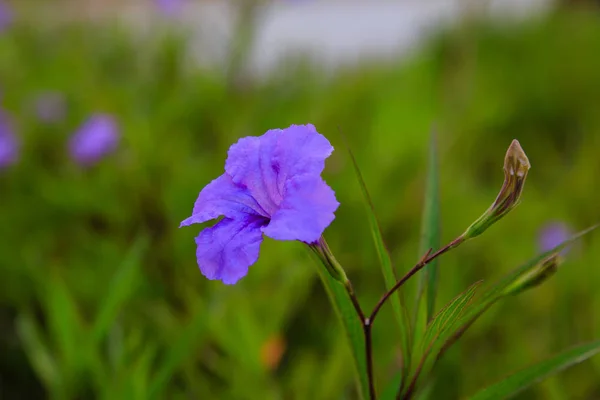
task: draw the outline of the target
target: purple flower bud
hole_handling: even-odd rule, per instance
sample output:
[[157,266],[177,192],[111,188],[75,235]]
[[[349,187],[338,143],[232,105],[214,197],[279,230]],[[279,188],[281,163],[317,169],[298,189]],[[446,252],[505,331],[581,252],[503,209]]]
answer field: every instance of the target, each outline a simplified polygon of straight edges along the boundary
[[[571,236],[570,230],[567,225],[561,222],[552,222],[545,225],[540,231],[538,239],[538,244],[540,251],[544,252],[552,249],[560,244],[566,240]],[[565,253],[567,249],[565,248],[561,253]]]
[[3,169],[13,164],[18,161],[20,144],[12,129],[7,117],[4,113],[0,112],[0,169]]
[[13,18],[12,11],[8,5],[1,0],[0,1],[0,32],[1,32],[11,24]]
[[116,120],[112,116],[105,114],[93,114],[73,135],[69,143],[69,148],[70,154],[74,161],[83,166],[86,166],[94,164],[116,149],[118,144],[120,135]]
[[46,92],[41,94],[36,98],[34,106],[36,114],[41,121],[48,123],[56,122],[62,120],[66,114],[66,106],[64,96],[58,92]]

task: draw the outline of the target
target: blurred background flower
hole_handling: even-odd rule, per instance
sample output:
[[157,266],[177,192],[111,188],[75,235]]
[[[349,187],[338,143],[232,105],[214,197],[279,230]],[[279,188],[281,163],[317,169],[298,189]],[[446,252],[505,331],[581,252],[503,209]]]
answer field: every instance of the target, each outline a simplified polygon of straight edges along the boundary
[[0,168],[5,168],[15,163],[19,157],[19,142],[13,131],[9,118],[4,112],[0,110]]
[[64,96],[58,92],[42,92],[35,98],[34,105],[35,112],[37,116],[42,122],[51,123],[57,122],[63,120],[66,115],[66,104]]
[[184,6],[189,0],[154,0],[156,6],[158,10],[162,13],[167,16],[175,16],[181,12]]
[[[551,222],[542,227],[538,235],[538,245],[541,252],[547,251],[557,246],[569,238],[572,234],[572,232],[566,224],[556,220],[555,222]],[[561,252],[563,255],[569,250],[567,245]]]
[[7,28],[10,24],[12,20],[13,14],[12,16],[12,11],[8,4],[4,1],[0,0],[0,33]]
[[79,164],[85,166],[95,164],[116,149],[119,141],[119,129],[116,121],[112,116],[105,114],[95,114],[90,117],[72,136],[69,143],[69,149],[71,157]]

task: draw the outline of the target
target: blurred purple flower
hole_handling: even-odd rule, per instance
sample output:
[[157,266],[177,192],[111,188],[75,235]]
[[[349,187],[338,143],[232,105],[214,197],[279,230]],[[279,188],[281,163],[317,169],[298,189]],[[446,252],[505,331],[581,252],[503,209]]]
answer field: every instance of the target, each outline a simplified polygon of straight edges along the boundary
[[18,161],[20,146],[19,142],[13,131],[7,116],[2,112],[0,110],[0,170],[7,167]]
[[9,26],[12,21],[13,17],[12,11],[9,6],[9,5],[4,2],[0,0],[0,33],[4,30]]
[[116,121],[112,116],[105,114],[93,114],[73,135],[69,143],[69,148],[71,156],[78,164],[86,166],[94,164],[116,149],[118,144],[120,135],[118,126]]
[[168,16],[172,16],[176,15],[181,12],[182,9],[187,0],[154,0],[156,6],[160,12]]
[[[571,232],[567,225],[561,222],[552,222],[545,225],[540,231],[538,239],[540,243],[538,243],[540,251],[544,252],[548,251],[557,246],[566,240],[571,236]],[[561,252],[563,255],[569,249],[565,248]]]
[[41,94],[36,98],[34,106],[36,114],[41,121],[49,123],[60,121],[66,116],[66,106],[64,96],[58,92],[46,92]]
[[263,234],[277,240],[297,240],[307,243],[317,242],[324,230],[335,218],[334,213],[339,205],[333,191],[320,176],[324,168],[325,160],[334,150],[328,140],[317,132],[314,126],[310,125],[293,125],[288,128],[270,130],[260,137],[245,137],[230,147],[225,165],[225,173],[204,187],[196,200],[191,217],[183,221],[180,226],[202,223],[223,216],[224,218],[211,227],[202,230],[196,239],[197,249],[196,253],[198,264],[203,275],[212,280],[220,280],[226,284],[233,284],[247,274],[249,267],[257,261]]

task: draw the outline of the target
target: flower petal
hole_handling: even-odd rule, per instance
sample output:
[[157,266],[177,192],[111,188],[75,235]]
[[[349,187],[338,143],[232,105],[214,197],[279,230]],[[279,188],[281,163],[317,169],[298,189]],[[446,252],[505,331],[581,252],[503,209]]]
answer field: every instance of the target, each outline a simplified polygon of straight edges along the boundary
[[233,284],[246,275],[249,267],[257,261],[259,255],[260,245],[263,239],[261,229],[268,220],[260,217],[248,216],[246,218],[236,219],[225,218],[212,227],[204,229],[196,239],[197,249],[197,260],[202,274],[211,280],[220,280],[226,284]]
[[246,188],[234,184],[230,176],[223,174],[204,187],[200,193],[196,201],[193,209],[192,216],[181,222],[180,227],[190,225],[196,223],[203,223],[212,219],[222,216],[229,218],[243,218],[247,215],[267,216],[266,212],[262,209],[250,194]]
[[325,229],[335,218],[334,213],[339,204],[335,197],[334,191],[325,183],[321,177],[310,174],[296,176],[286,182],[285,189],[285,196],[279,210],[273,215],[270,224],[263,229],[264,234],[276,240],[298,240],[308,243],[317,241]]
[[236,184],[243,184],[263,208],[271,215],[275,212],[283,199],[285,185],[287,180],[297,175],[310,174],[318,175],[323,171],[325,159],[332,153],[333,148],[327,139],[318,133],[313,125],[293,125],[285,129],[276,129],[270,130],[260,137],[249,137],[241,139],[230,148],[227,159],[225,169]]
[[296,176],[306,174],[320,175],[324,169],[325,161],[333,152],[333,148],[329,141],[322,135],[318,133],[312,124],[305,125],[292,125],[280,132],[276,148],[272,158],[272,163],[276,165],[278,169],[277,183],[278,189],[282,194],[287,180]]
[[249,137],[243,138],[229,148],[225,169],[226,173],[230,175],[234,183],[245,186],[251,194],[261,206],[265,210],[271,215],[276,211],[278,205],[281,201],[281,195],[277,189],[276,183],[277,179],[277,172],[271,161],[274,150],[277,140],[277,134],[276,130],[271,130],[259,137]]

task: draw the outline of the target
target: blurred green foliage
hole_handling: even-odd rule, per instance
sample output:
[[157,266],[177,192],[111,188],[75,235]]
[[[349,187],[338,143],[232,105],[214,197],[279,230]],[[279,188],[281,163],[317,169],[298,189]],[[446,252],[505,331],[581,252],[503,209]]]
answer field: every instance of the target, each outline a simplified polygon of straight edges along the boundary
[[[183,41],[169,35],[135,38],[119,29],[79,26],[47,28],[18,24],[0,36],[0,79],[2,107],[10,112],[23,143],[21,163],[0,173],[0,352],[0,385],[2,398],[114,398],[325,399],[355,398],[351,359],[315,269],[301,244],[265,240],[259,261],[236,287],[205,280],[196,267],[194,240],[198,228],[177,229],[180,221],[189,215],[199,189],[222,172],[227,147],[241,136],[263,134],[269,128],[311,122],[339,148],[329,161],[325,175],[342,205],[326,235],[334,253],[347,270],[365,309],[370,310],[384,289],[359,188],[337,132],[340,125],[355,152],[375,204],[397,271],[405,271],[417,261],[429,132],[433,122],[439,130],[442,239],[445,243],[460,233],[491,204],[502,182],[502,158],[512,138],[518,138],[533,164],[520,206],[481,237],[444,256],[440,261],[438,308],[478,279],[493,279],[536,254],[536,234],[547,221],[564,220],[576,230],[600,220],[597,189],[600,185],[600,27],[597,14],[564,12],[522,25],[468,24],[433,40],[407,62],[339,70],[331,79],[312,68],[287,68],[264,81],[231,86],[221,75],[192,68]],[[494,308],[475,325],[441,363],[431,398],[455,399],[575,343],[600,337],[600,245],[597,233],[584,240],[554,278],[540,287]],[[66,139],[88,114],[99,110],[116,115],[124,136],[119,151],[93,168],[82,170],[67,157]],[[522,394],[523,399],[592,399],[600,397],[600,359],[595,358]],[[384,309],[374,330],[377,380],[381,389],[397,368],[399,334],[389,306]],[[30,107],[38,93],[49,90],[63,92],[68,109],[65,120],[51,125],[40,122]]]

